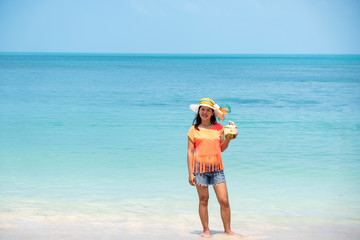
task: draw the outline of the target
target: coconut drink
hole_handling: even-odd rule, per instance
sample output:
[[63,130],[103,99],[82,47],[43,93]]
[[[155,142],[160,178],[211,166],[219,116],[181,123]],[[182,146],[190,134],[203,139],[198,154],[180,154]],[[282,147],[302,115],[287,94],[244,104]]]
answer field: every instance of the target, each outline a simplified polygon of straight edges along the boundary
[[224,126],[224,133],[225,137],[229,137],[227,136],[233,137],[237,135],[238,133],[237,126],[233,123],[235,122],[229,121],[229,125]]

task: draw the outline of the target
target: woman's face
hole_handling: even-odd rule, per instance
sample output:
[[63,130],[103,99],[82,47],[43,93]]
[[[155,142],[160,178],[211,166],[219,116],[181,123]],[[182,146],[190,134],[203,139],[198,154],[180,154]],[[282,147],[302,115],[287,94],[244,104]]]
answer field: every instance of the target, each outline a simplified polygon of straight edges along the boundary
[[199,111],[200,119],[201,117],[202,121],[206,121],[209,120],[209,122],[212,115],[213,115],[213,111],[210,107],[202,106],[201,106]]

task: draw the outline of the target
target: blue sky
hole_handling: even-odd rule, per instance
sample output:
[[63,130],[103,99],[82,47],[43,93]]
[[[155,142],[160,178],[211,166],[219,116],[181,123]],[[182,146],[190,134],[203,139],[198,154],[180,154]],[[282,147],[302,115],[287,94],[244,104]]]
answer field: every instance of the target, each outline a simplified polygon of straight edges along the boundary
[[280,53],[356,54],[360,54],[360,1],[356,0],[0,0],[0,52],[68,52],[113,53],[223,53],[246,54],[257,53],[261,54]]

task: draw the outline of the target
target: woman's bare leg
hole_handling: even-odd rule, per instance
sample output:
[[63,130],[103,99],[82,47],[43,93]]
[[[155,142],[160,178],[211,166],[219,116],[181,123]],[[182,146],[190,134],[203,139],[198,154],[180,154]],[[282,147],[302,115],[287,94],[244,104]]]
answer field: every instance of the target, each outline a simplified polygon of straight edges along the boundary
[[228,197],[228,193],[226,185],[226,182],[224,182],[214,185],[214,189],[219,203],[220,205],[221,217],[223,222],[224,228],[224,232],[228,234],[233,234],[233,232],[231,230],[230,222],[231,218],[231,214],[229,202]]
[[196,185],[197,190],[199,198],[199,214],[200,218],[203,228],[203,235],[207,235],[210,236],[211,234],[209,228],[208,209],[208,203],[209,195],[208,186]]

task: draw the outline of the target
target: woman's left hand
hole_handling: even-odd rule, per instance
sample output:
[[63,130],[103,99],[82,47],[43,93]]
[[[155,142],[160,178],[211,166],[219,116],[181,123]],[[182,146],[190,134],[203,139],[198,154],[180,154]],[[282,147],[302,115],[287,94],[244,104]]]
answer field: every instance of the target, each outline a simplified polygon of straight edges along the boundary
[[228,135],[226,138],[230,140],[232,140],[236,138],[238,134],[234,135]]

